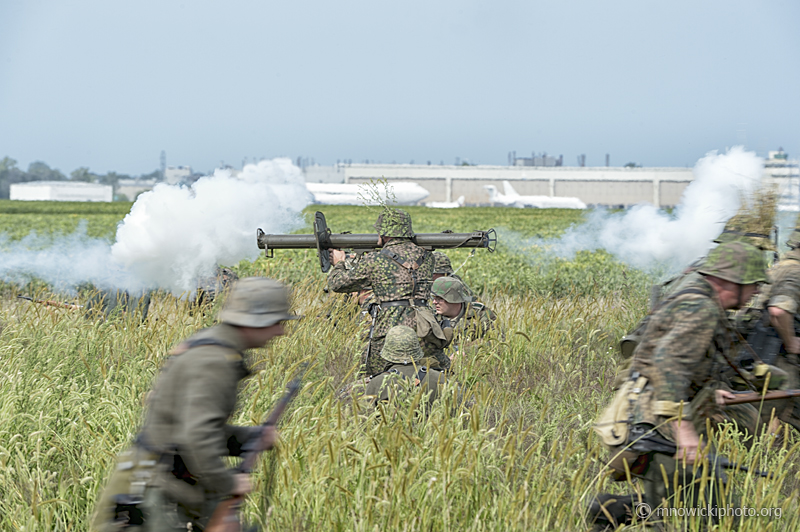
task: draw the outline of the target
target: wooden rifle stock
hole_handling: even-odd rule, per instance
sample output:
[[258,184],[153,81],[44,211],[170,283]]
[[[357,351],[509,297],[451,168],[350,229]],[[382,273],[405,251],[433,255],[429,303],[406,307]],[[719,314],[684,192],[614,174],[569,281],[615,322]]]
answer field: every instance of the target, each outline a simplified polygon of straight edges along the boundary
[[765,394],[754,392],[747,392],[735,393],[736,397],[731,399],[723,399],[723,404],[728,405],[732,405],[765,401],[788,399],[796,397],[800,397],[800,389],[794,389],[790,390],[779,390],[769,391]]
[[[256,438],[252,445],[248,444],[242,462],[237,469],[237,473],[249,474],[253,469],[259,456],[270,445],[266,428],[276,426],[289,404],[299,391],[301,386],[302,374],[288,384],[287,391],[270,413],[262,425],[263,429],[260,437]],[[244,499],[244,495],[236,495],[219,502],[204,532],[241,532],[241,525],[239,514],[239,508]]]

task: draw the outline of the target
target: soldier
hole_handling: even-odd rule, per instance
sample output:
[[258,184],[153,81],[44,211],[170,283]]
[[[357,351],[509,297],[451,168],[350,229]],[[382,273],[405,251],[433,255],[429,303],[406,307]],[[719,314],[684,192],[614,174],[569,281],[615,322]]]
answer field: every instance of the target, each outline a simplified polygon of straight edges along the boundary
[[[699,436],[708,418],[714,422],[732,418],[728,409],[723,411],[716,403],[734,396],[722,378],[724,368],[730,367],[732,339],[724,310],[740,308],[757,292],[759,284],[766,281],[763,253],[752,245],[740,242],[727,242],[712,250],[701,268],[687,279],[679,292],[674,294],[654,312],[633,355],[629,377],[599,421],[595,429],[616,458],[610,466],[624,477],[625,468],[621,461],[626,460],[630,473],[643,479],[645,501],[654,509],[665,501],[671,501],[678,490],[691,487],[695,480],[691,466],[698,454]],[[630,519],[630,509],[637,502],[634,497],[600,495],[590,505],[590,518],[600,523],[614,526]],[[687,490],[680,499],[691,501],[700,490]],[[604,505],[613,518],[610,522],[600,508]],[[673,456],[665,453],[665,447],[677,449]],[[703,468],[697,470],[699,481]],[[754,409],[753,405],[737,405]],[[678,485],[671,484],[676,477]]]
[[354,292],[370,288],[373,292],[375,310],[365,355],[365,372],[368,378],[387,370],[386,363],[379,355],[388,330],[395,325],[405,325],[416,329],[426,355],[435,357],[440,362],[440,369],[448,369],[450,361],[442,350],[450,342],[436,320],[428,304],[434,262],[432,254],[411,241],[414,235],[410,217],[404,210],[387,209],[379,216],[375,225],[382,248],[380,252],[366,253],[353,268],[347,269],[344,264],[345,252],[332,249],[332,260],[333,264],[328,279],[328,287],[335,292]]
[[448,320],[453,330],[453,342],[456,347],[462,347],[466,343],[483,338],[488,331],[494,328],[496,317],[495,313],[483,304],[475,301],[474,297],[469,294],[463,282],[456,278],[447,276],[437,279],[433,284],[431,290],[436,311],[442,321]]
[[388,369],[384,372],[372,377],[366,387],[365,396],[372,399],[375,405],[380,401],[389,402],[405,392],[418,390],[428,395],[427,403],[429,408],[439,395],[439,386],[445,382],[445,374],[429,367],[431,360],[424,358],[416,332],[408,326],[399,325],[391,328],[387,333],[380,357],[385,360]]
[[142,532],[178,529],[203,529],[218,503],[225,498],[250,492],[252,488],[248,475],[235,472],[225,466],[222,456],[239,456],[248,440],[274,428],[232,426],[225,423],[236,407],[238,383],[250,374],[242,354],[246,349],[264,347],[271,339],[285,334],[283,322],[300,318],[289,313],[288,292],[283,285],[271,279],[252,277],[236,282],[220,314],[220,324],[198,332],[177,347],[161,372],[148,401],[148,409],[143,426],[134,444],[119,456],[116,468],[98,505],[93,530],[118,530],[128,525],[143,525]]
[[[800,250],[800,225],[794,229],[787,243],[790,250],[782,256],[780,262],[768,271],[771,284],[759,299],[763,300],[760,308],[766,308],[770,324],[774,327],[783,345],[779,353],[769,353],[775,358],[773,363],[787,373],[787,387],[793,389],[800,388],[800,366],[797,359],[800,354],[800,339],[797,335],[797,329],[800,318]],[[792,425],[795,429],[800,430],[800,399],[795,398],[780,404],[778,411],[778,418]]]

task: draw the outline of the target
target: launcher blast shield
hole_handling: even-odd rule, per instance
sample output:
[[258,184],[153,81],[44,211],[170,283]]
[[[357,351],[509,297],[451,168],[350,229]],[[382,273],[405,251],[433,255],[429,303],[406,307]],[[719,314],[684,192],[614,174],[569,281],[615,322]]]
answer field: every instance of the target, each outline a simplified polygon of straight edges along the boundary
[[[330,253],[330,249],[348,249],[362,252],[381,248],[378,234],[332,233],[328,227],[323,212],[316,212],[314,220],[314,234],[287,235],[279,234],[265,234],[261,228],[257,229],[257,243],[259,248],[265,250],[265,256],[272,258],[274,249],[317,249],[322,272],[328,272],[332,264]],[[493,228],[486,231],[474,231],[470,233],[455,233],[449,230],[441,233],[417,233],[412,239],[416,244],[429,250],[440,249],[471,248],[485,248],[492,252],[496,251],[497,235]]]

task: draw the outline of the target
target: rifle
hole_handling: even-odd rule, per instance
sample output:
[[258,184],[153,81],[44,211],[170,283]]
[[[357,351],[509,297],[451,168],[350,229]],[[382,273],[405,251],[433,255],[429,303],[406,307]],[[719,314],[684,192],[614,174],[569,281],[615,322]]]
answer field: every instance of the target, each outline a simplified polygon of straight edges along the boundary
[[[235,495],[219,503],[216,508],[205,530],[207,532],[241,532],[241,525],[239,515],[239,509],[245,495]],[[262,430],[261,436],[254,439],[247,443],[243,459],[236,472],[247,474],[251,473],[260,454],[267,448],[267,430]],[[270,413],[262,425],[263,429],[275,426],[293,398],[297,395],[301,387],[302,374],[288,384],[286,392]]]
[[[643,427],[636,425],[630,427],[628,442],[628,448],[639,453],[646,453],[655,452],[674,456],[677,452],[677,446],[674,442],[661,438],[654,434],[654,429],[647,430]],[[716,477],[722,479],[725,483],[728,479],[723,470],[728,469],[735,469],[746,473],[751,470],[747,467],[729,461],[726,457],[708,453],[706,456],[709,464],[714,468]],[[754,469],[753,473],[762,477],[769,478],[771,473]]]
[[81,305],[72,304],[59,302],[58,301],[48,300],[35,299],[28,296],[18,295],[17,298],[27,300],[36,303],[54,307],[64,308],[72,310],[76,310],[84,307]]
[[789,390],[778,390],[768,391],[764,394],[756,392],[732,392],[737,396],[732,399],[722,399],[723,405],[732,405],[757,402],[775,400],[788,399],[796,397],[800,397],[800,389],[793,389]]
[[[257,229],[257,244],[260,249],[265,249],[265,257],[272,258],[274,249],[317,249],[322,272],[328,272],[331,266],[330,249],[344,249],[342,248],[366,251],[380,248],[378,234],[332,233],[328,227],[323,212],[316,211],[314,222],[314,234],[289,235],[265,234],[261,228]],[[441,233],[417,233],[411,240],[416,244],[428,250],[464,248],[486,248],[491,252],[496,251],[497,235],[493,228],[486,231],[474,231],[470,233],[454,233],[448,230]]]

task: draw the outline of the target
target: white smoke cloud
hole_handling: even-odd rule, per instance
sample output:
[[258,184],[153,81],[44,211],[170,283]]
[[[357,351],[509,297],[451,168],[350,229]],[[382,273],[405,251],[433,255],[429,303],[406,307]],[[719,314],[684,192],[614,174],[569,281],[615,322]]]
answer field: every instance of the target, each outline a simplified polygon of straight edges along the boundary
[[302,172],[287,159],[281,158],[245,166],[240,175],[234,178],[229,170],[217,170],[213,176],[201,178],[189,188],[161,184],[141,195],[117,230],[116,242],[111,249],[111,259],[146,285],[166,288],[177,294],[195,288],[197,277],[212,275],[217,264],[234,264],[244,259],[254,260],[259,252],[256,243],[256,227],[268,233],[284,233],[303,226],[301,211],[312,199],[304,185]]
[[665,268],[672,271],[680,269],[707,253],[726,222],[740,207],[741,198],[749,195],[760,185],[763,172],[763,159],[741,147],[735,147],[722,154],[711,152],[697,162],[693,170],[694,180],[685,189],[679,204],[671,215],[649,204],[641,204],[622,212],[609,212],[605,210],[595,210],[589,213],[585,223],[571,228],[559,239],[543,241],[528,242],[558,257],[571,258],[577,251],[604,249],[626,264],[645,270]]
[[213,176],[203,177],[190,187],[159,184],[151,191],[141,194],[117,229],[116,242],[112,245],[105,240],[87,237],[84,222],[74,234],[62,238],[42,237],[33,234],[16,242],[0,234],[0,279],[21,284],[35,277],[49,283],[59,290],[70,290],[82,282],[91,282],[100,288],[112,288],[138,291],[147,288],[165,288],[178,295],[195,289],[198,277],[212,275],[217,264],[233,265],[244,259],[255,259],[259,252],[256,243],[256,229],[260,227],[267,233],[285,233],[303,226],[302,210],[312,199],[304,185],[302,172],[287,159],[281,158],[248,165],[235,177],[228,170],[217,170]]
[[73,292],[76,286],[85,282],[90,282],[100,289],[120,287],[136,291],[142,288],[142,284],[110,261],[110,245],[106,240],[89,237],[86,232],[86,221],[81,221],[74,233],[61,237],[44,236],[33,233],[15,242],[0,234],[0,279],[19,285],[25,284],[35,278],[45,281],[59,291]]

